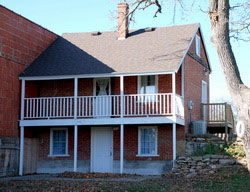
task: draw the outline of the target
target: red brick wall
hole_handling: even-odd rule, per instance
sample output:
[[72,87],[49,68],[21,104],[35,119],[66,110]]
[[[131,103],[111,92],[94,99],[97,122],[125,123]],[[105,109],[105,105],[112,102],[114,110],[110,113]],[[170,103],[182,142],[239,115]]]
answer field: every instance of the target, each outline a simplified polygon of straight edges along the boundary
[[68,79],[64,80],[58,80],[40,81],[38,84],[39,89],[40,97],[56,97],[69,96],[73,96],[74,94],[74,80],[72,79]]
[[0,136],[18,136],[18,123],[20,112],[20,82],[18,78],[19,74],[46,48],[57,38],[57,35],[49,31],[19,15],[11,11],[0,5],[0,76]]
[[[73,127],[69,127],[71,128],[68,128],[68,151],[69,157],[48,157],[48,156],[50,152],[50,128],[43,128],[38,131],[39,143],[40,143],[39,150],[39,159],[42,160],[46,160],[65,159],[69,159],[73,160],[74,148],[74,131]],[[90,158],[90,136],[91,132],[90,131],[90,127],[79,127],[78,130],[78,160],[89,160]]]
[[[135,157],[138,153],[138,125],[129,125],[125,126],[124,133],[124,160],[143,160],[148,159],[161,160],[172,159],[172,127],[171,123],[166,125],[158,125],[158,151],[159,157]],[[38,137],[40,145],[39,148],[39,160],[66,159],[73,159],[74,143],[74,131],[72,126],[68,130],[68,149],[69,157],[48,157],[50,149],[50,128],[41,128],[43,129],[32,128],[32,133],[33,137]],[[90,127],[79,127],[78,132],[78,160],[90,160],[91,129]],[[120,156],[120,129],[113,131],[113,140],[114,160],[119,160]],[[185,136],[184,131],[184,127],[177,125],[177,141],[184,140]]]
[[[144,160],[148,159],[161,160],[172,159],[172,126],[170,125],[162,125],[158,126],[158,151],[159,157],[136,157],[137,154],[138,156],[138,126],[136,125],[133,125],[129,126],[125,126],[124,131],[124,159],[127,160]],[[119,160],[120,156],[120,130],[116,130],[115,132],[114,130],[114,160]]]
[[[188,113],[187,104],[189,100],[193,100],[194,104],[192,111],[192,120],[201,120],[201,107],[202,87],[202,80],[207,82],[207,89],[208,103],[209,101],[209,75],[205,75],[204,68],[201,64],[188,55],[185,58],[185,69],[184,80],[185,80],[184,84],[185,98],[185,108],[186,130],[187,133],[188,129]],[[203,42],[201,44],[201,58],[203,62],[208,63],[205,52]],[[189,52],[195,55],[195,38],[189,50]],[[200,36],[200,34],[198,31],[198,35]]]
[[[68,79],[66,80],[57,80],[39,81],[33,82],[35,81],[27,81],[26,90],[26,97],[33,97],[37,96],[44,97],[74,96],[74,79]],[[93,95],[93,78],[87,78],[85,79],[79,79],[78,86],[78,95],[83,96],[89,96]],[[168,93],[172,92],[172,75],[158,75],[158,93]],[[137,89],[138,84],[137,81],[137,76],[130,76],[124,78],[124,94],[137,94],[138,90]],[[116,95],[120,94],[120,77],[115,77],[111,79],[111,94]],[[181,90],[181,79],[180,81],[181,76],[181,72],[177,72],[177,93],[180,94]]]

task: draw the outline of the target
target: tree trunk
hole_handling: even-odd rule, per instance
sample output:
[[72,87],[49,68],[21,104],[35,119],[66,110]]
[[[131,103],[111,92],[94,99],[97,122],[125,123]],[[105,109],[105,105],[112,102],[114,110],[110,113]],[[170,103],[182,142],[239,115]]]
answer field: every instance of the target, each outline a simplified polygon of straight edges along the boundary
[[250,89],[242,83],[236,61],[231,47],[229,35],[229,0],[210,0],[210,10],[209,12],[211,24],[212,34],[211,40],[215,47],[223,70],[228,88],[233,101],[239,111],[240,119],[245,125],[245,132],[243,138],[244,147],[246,154],[248,165],[248,169],[250,173]]

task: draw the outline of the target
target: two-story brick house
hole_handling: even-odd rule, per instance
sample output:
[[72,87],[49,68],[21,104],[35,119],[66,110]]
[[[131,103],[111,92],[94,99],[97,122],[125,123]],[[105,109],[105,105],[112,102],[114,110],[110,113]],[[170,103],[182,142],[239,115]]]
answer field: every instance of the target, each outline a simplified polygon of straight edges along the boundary
[[92,172],[112,172],[146,174],[161,174],[171,170],[173,161],[184,149],[185,136],[188,131],[189,123],[188,103],[193,102],[192,120],[200,120],[200,104],[208,102],[210,67],[201,31],[200,25],[196,24],[168,27],[142,29],[130,31],[127,30],[126,13],[128,9],[127,4],[121,3],[118,7],[118,32],[66,33],[55,40],[20,76],[22,82],[20,131],[20,175],[29,169],[22,165],[34,164],[27,161],[24,143],[26,138],[32,138],[37,140],[35,164],[29,171],[43,173],[51,173],[67,171]]

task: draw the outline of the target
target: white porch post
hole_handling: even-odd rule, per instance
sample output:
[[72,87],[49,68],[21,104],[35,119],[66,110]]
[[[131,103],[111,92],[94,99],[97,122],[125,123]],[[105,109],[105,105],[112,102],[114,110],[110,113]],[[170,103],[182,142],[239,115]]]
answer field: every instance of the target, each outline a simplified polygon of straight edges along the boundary
[[19,175],[22,176],[23,174],[23,161],[24,157],[23,159],[24,153],[24,127],[22,127],[24,126],[20,127],[20,150],[19,165]]
[[120,126],[120,171],[121,175],[123,173],[124,163],[124,126],[122,123]]
[[[24,126],[20,127],[20,142],[19,159],[19,175],[23,176],[23,162],[24,156],[23,158],[24,154],[24,127],[22,127]],[[25,80],[22,80],[21,89],[21,120],[24,120],[24,106],[25,90]]]
[[25,91],[25,80],[22,80],[21,91],[21,120],[25,119],[24,118],[24,105]]
[[172,129],[173,137],[173,163],[176,159],[176,123],[173,123],[173,131]]
[[[77,172],[77,161],[78,139],[78,127],[75,121],[74,130],[74,172]],[[74,118],[76,121],[77,117],[77,105],[78,89],[78,78],[74,78]]]
[[74,172],[77,172],[77,156],[78,142],[78,127],[76,124],[74,127]]
[[174,71],[172,74],[172,97],[173,95],[172,102],[172,113],[175,120],[174,120],[176,123],[176,74]]
[[123,117],[124,113],[124,76],[120,76],[120,93],[121,101],[120,106],[121,104],[120,108],[121,112],[120,111],[121,115],[121,119]]
[[77,103],[78,89],[78,78],[74,78],[74,119],[77,119]]
[[[122,123],[120,126],[120,171],[121,175],[123,173],[124,161],[124,126]],[[120,90],[121,104],[121,108],[120,106],[121,112],[120,112],[121,114],[121,118],[123,118],[124,112],[124,76],[120,76]]]

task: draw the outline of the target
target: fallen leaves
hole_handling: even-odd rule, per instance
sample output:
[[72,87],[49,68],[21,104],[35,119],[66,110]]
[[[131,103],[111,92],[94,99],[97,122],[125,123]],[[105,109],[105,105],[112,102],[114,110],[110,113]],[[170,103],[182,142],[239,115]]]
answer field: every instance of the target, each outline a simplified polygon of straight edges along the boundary
[[73,172],[69,172],[67,171],[63,173],[57,175],[57,177],[68,178],[83,179],[100,178],[120,178],[133,177],[138,176],[140,175],[134,174],[123,174],[107,173],[87,173]]
[[[225,168],[224,169],[220,169],[214,174],[201,174],[194,177],[193,178],[177,177],[169,175],[165,175],[162,177],[147,177],[143,180],[140,180],[143,176],[124,174],[120,174],[84,173],[77,173],[67,172],[57,175],[65,178],[54,177],[56,178],[49,180],[16,181],[0,181],[0,191],[11,192],[27,191],[28,192],[38,191],[65,192],[102,192],[100,191],[120,192],[124,191],[131,192],[139,191],[143,192],[168,191],[186,191],[184,192],[193,191],[197,192],[214,191],[220,191],[224,192],[229,191],[249,191],[250,185],[250,176],[245,168]],[[94,179],[96,178],[103,178],[100,180]],[[112,178],[119,178],[113,181]]]

